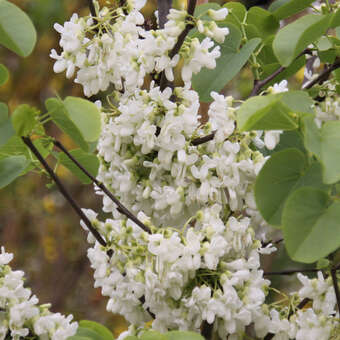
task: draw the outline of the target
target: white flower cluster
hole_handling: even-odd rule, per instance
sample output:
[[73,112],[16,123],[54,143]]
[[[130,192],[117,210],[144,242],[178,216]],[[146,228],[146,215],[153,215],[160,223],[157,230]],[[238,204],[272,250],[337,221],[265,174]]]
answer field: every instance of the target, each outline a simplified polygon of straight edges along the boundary
[[286,340],[290,339],[303,340],[307,339],[318,340],[328,340],[335,336],[339,336],[339,313],[335,309],[336,299],[331,277],[325,279],[320,271],[317,278],[311,279],[299,273],[298,278],[303,286],[297,294],[297,298],[301,300],[309,298],[311,306],[292,313],[286,308],[279,313],[276,309],[272,309],[267,313],[261,315],[255,322],[255,329],[258,336],[262,337],[269,333],[275,334],[274,339],[279,339]]
[[[54,67],[54,72],[62,72],[66,70],[66,77],[71,78],[77,70],[75,82],[83,85],[85,96],[90,96],[107,89],[112,83],[116,90],[124,90],[124,92],[134,92],[135,88],[143,85],[146,74],[153,72],[159,73],[163,71],[169,81],[174,81],[173,69],[177,64],[181,55],[183,59],[182,78],[188,88],[191,84],[191,77],[193,73],[198,73],[202,67],[212,68],[216,66],[215,59],[220,56],[220,47],[215,45],[211,38],[221,43],[229,32],[227,28],[219,28],[214,21],[208,20],[191,21],[198,26],[198,30],[207,36],[202,42],[195,38],[187,39],[180,51],[171,58],[169,55],[186,25],[187,11],[171,9],[164,29],[152,30],[145,30],[142,25],[144,24],[144,16],[135,8],[129,9],[118,8],[111,11],[106,7],[99,11],[97,20],[80,18],[75,14],[63,26],[55,24],[55,29],[61,34],[60,45],[63,50],[59,56],[55,50],[51,50],[51,57],[56,60]],[[224,19],[228,12],[226,8],[218,11],[209,10],[210,15],[220,20]]]
[[[112,312],[121,314],[132,323],[141,325],[150,319],[150,315],[154,315],[153,328],[163,331],[170,329],[193,329],[198,331],[203,320],[213,325],[222,338],[234,334],[242,334],[246,326],[250,325],[261,311],[261,307],[264,302],[269,281],[263,278],[263,273],[260,269],[259,253],[262,244],[254,239],[254,233],[249,224],[250,220],[246,217],[230,217],[222,210],[220,205],[216,204],[198,212],[192,221],[182,231],[168,228],[161,229],[150,226],[155,231],[151,234],[142,231],[131,222],[123,220],[107,220],[103,222],[98,221],[94,212],[86,211],[91,221],[105,238],[107,243],[115,251],[110,258],[97,242],[88,251],[88,256],[95,271],[95,287],[101,287],[103,295],[110,297],[106,308]],[[146,224],[151,222],[142,213],[138,215]],[[90,236],[90,242],[96,241]]]
[[[265,162],[265,158],[256,148],[274,149],[279,141],[281,131],[252,132],[240,133],[236,124],[237,109],[234,99],[212,92],[212,100],[206,118],[199,115],[199,95],[191,88],[191,77],[203,67],[214,68],[221,51],[211,39],[222,42],[229,30],[217,26],[214,20],[222,20],[227,13],[226,9],[205,12],[212,20],[188,16],[186,11],[170,10],[164,29],[147,29],[147,24],[136,7],[98,10],[98,18],[84,19],[73,16],[70,22],[55,27],[62,35],[60,44],[64,51],[59,55],[52,50],[56,73],[67,69],[67,77],[77,72],[75,81],[81,83],[87,96],[106,90],[112,83],[114,90],[107,109],[103,110],[103,129],[98,145],[98,154],[101,162],[98,177],[151,231],[150,235],[121,215],[110,199],[96,187],[97,193],[103,195],[103,210],[112,214],[113,218],[101,223],[93,211],[85,211],[92,224],[105,239],[107,246],[103,248],[90,233],[87,240],[93,245],[88,251],[88,256],[95,271],[95,287],[101,287],[102,294],[109,297],[107,310],[121,314],[132,323],[142,327],[146,321],[153,319],[152,327],[162,331],[177,329],[199,330],[203,322],[213,325],[213,331],[223,338],[234,340],[243,339],[244,334],[254,329],[254,336],[262,337],[271,332],[275,340],[298,339],[326,339],[338,326],[334,313],[335,296],[328,279],[318,278],[317,284],[300,277],[304,287],[289,304],[294,309],[306,296],[314,301],[312,307],[290,313],[287,307],[267,305],[265,301],[270,282],[263,278],[263,272],[260,268],[260,255],[270,253],[276,249],[271,244],[263,248],[258,238],[265,239],[265,223],[256,208],[253,191],[256,176]],[[187,37],[177,54],[172,57],[172,51],[188,22],[206,37],[201,41],[194,35]],[[174,78],[174,68],[180,64],[184,87],[161,87],[164,76],[171,82]],[[267,90],[273,93],[286,91],[288,84],[284,81]],[[154,79],[146,85],[148,75]],[[201,143],[210,134],[210,138]]]
[[71,336],[75,335],[78,325],[76,322],[70,322],[73,318],[72,315],[66,317],[58,313],[51,313],[48,309],[50,305],[38,305],[38,300],[36,296],[32,296],[30,288],[24,288],[24,273],[21,271],[13,271],[8,264],[13,259],[13,255],[5,252],[2,246],[0,256],[0,340],[9,339],[18,340],[27,337],[32,337],[39,336],[40,339],[49,340],[65,340]]
[[[253,183],[264,162],[264,158],[260,152],[251,149],[252,133],[238,133],[235,129],[235,110],[232,106],[233,98],[211,93],[214,99],[208,111],[209,122],[205,127],[200,127],[198,111],[199,107],[199,98],[195,91],[177,87],[172,91],[169,87],[162,92],[158,87],[152,87],[148,90],[136,90],[134,94],[122,95],[116,112],[107,116],[98,145],[99,155],[102,159],[98,179],[110,188],[126,206],[130,207],[137,214],[140,210],[152,218],[153,222],[158,225],[181,225],[201,207],[216,202],[221,202],[233,212],[243,212],[247,215],[257,215],[253,195]],[[197,146],[191,144],[193,136],[199,137],[215,130],[215,138],[210,142]],[[116,213],[116,207],[108,197],[104,196],[104,211]]]

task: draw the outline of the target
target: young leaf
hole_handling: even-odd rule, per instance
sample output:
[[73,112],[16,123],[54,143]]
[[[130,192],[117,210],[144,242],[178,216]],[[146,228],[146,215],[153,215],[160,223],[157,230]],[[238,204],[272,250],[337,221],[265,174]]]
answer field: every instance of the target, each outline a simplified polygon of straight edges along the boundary
[[1,158],[0,161],[0,188],[2,188],[8,185],[9,184],[22,174],[22,173],[28,165],[29,163],[25,156],[8,156],[10,157]]
[[82,98],[74,97],[67,97],[64,101],[65,108],[69,114],[70,118],[78,128],[87,142],[92,142],[96,141],[99,137],[101,129],[101,123],[100,112],[96,105],[88,100]]
[[36,109],[26,104],[22,104],[16,108],[11,117],[12,124],[18,136],[26,136],[30,135],[37,124],[36,117],[37,113],[38,113]]
[[5,144],[6,144],[9,139],[15,134],[15,132],[12,125],[11,120],[8,116],[8,109],[7,105],[1,102],[0,103],[0,147]]
[[29,17],[22,10],[12,3],[5,0],[0,0],[0,43],[20,56],[25,57],[29,55],[32,51],[35,45],[37,36],[35,29]]
[[284,238],[286,247],[289,255],[293,260],[306,263],[312,263],[326,256],[335,250],[340,246],[340,202],[332,202],[328,194],[321,190],[309,187],[299,189],[291,194],[287,200],[284,208],[282,217]]
[[327,184],[335,183],[340,180],[340,121],[329,121],[324,124],[321,129],[318,129],[314,122],[312,117],[307,117],[303,119],[304,127],[304,138],[306,149],[315,155],[321,163],[323,167],[323,181]]
[[276,0],[278,1],[274,1],[269,7],[268,10],[272,12],[275,17],[279,20],[281,20],[295,14],[300,12],[306,8],[313,3],[314,0]]
[[84,151],[88,151],[88,145],[79,129],[71,119],[62,101],[55,98],[50,98],[45,101],[45,105],[52,119],[58,127],[73,139],[75,143],[81,147]]
[[273,226],[280,227],[282,211],[287,197],[298,188],[304,186],[314,186],[323,189],[327,188],[322,182],[321,167],[319,163],[314,162],[308,167],[305,155],[297,149],[291,148],[273,154],[269,160],[264,165],[256,179],[255,188],[255,198],[257,206],[263,217],[267,222]]
[[193,76],[192,81],[192,86],[199,94],[201,102],[209,102],[213,99],[210,96],[211,91],[220,92],[228,82],[234,78],[234,77],[246,63],[253,52],[260,43],[261,39],[255,38],[249,41],[239,50],[241,39],[241,34],[233,25],[228,25],[230,32],[221,46],[221,57],[216,60],[216,68],[211,70],[204,68],[198,74]]
[[310,14],[304,16],[289,24],[280,30],[273,41],[273,49],[275,54],[281,65],[286,67],[311,43],[318,39],[324,34],[328,27],[330,16],[326,15],[318,15]]
[[111,333],[109,329],[104,326],[103,325],[93,321],[86,320],[82,320],[79,322],[79,326],[85,328],[90,329],[99,334],[102,338],[102,340],[114,340],[113,334]]
[[9,76],[9,73],[7,68],[2,64],[0,64],[0,86],[4,85],[8,80]]

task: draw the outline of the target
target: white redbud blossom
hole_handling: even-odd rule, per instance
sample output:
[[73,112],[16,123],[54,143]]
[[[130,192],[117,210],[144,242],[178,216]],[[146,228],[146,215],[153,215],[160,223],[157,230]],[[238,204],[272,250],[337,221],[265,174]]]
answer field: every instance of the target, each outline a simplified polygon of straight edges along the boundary
[[38,299],[31,295],[31,290],[24,287],[24,273],[21,271],[13,271],[8,264],[13,259],[13,255],[5,252],[5,248],[1,246],[0,262],[0,339],[5,339],[7,335],[12,339],[17,340],[27,336],[30,332],[33,337],[38,336],[42,339],[51,340],[65,340],[76,333],[78,326],[77,322],[71,322],[74,316],[70,315],[66,317],[58,313],[51,313],[48,309],[48,305],[38,305]]
[[217,21],[224,20],[228,14],[228,9],[224,7],[218,10],[209,9],[208,11],[208,15],[213,19]]

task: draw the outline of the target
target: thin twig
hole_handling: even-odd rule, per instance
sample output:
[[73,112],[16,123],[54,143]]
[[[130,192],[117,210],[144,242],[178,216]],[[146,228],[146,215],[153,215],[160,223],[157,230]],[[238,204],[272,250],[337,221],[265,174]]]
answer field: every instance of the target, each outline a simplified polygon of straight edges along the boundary
[[[258,81],[258,80],[254,82],[254,86],[249,97],[249,98],[256,95],[260,92],[262,88],[275,78],[275,77],[281,73],[286,70],[286,67],[281,66],[279,68],[266,78],[260,81]],[[311,50],[310,49],[306,49],[300,53],[295,59],[294,61],[295,61],[303,55],[310,54],[311,54]]]
[[97,16],[94,5],[92,0],[87,0],[89,9],[90,9],[90,12],[93,17],[96,17]]
[[315,79],[310,82],[305,86],[304,85],[304,89],[309,89],[315,85],[317,84],[321,84],[320,85],[328,79],[330,74],[335,70],[340,67],[340,58],[338,58],[334,63],[327,68]]
[[85,169],[68,151],[59,141],[54,140],[53,142],[55,146],[65,153],[70,160],[87,176],[117,205],[118,211],[123,214],[139,226],[145,231],[151,234],[151,230],[143,223],[132,213],[109,191],[104,184],[100,182]]
[[[169,53],[169,58],[172,59],[179,51],[184,42],[187,35],[194,26],[193,24],[189,23],[187,23],[184,29],[180,35],[179,36],[175,45],[171,51]],[[193,16],[195,9],[197,0],[189,0],[187,12],[188,12],[188,18],[191,19],[190,16]],[[162,91],[167,87],[168,83],[167,79],[165,75],[165,74],[164,70],[161,74],[160,87],[161,91]]]
[[336,268],[335,268],[331,270],[331,275],[334,289],[336,297],[338,309],[339,313],[340,311],[340,294],[338,282],[336,270]]
[[257,95],[261,90],[263,86],[264,86],[272,80],[278,75],[283,72],[286,68],[286,67],[281,66],[279,68],[266,78],[262,80],[261,81],[257,80],[254,82],[254,86],[249,97],[251,97]]
[[214,131],[210,134],[202,137],[197,138],[192,140],[191,143],[192,145],[197,146],[199,145],[207,142],[213,140],[215,135],[216,131]]
[[314,273],[320,271],[320,269],[298,269],[296,270],[286,270],[274,272],[264,272],[263,276],[285,275],[291,275],[297,273]]
[[45,169],[56,184],[60,192],[64,197],[70,204],[81,219],[82,219],[89,230],[99,243],[103,246],[107,245],[105,241],[96,229],[92,225],[92,224],[88,218],[84,213],[68,192],[58,177],[51,168],[34,145],[29,137],[21,137],[24,142],[36,157]]

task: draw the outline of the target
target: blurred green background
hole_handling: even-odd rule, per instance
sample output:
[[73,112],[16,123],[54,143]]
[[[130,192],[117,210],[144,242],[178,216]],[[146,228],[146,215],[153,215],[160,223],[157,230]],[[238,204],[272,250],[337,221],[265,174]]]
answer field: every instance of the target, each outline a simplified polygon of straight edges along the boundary
[[[67,314],[72,313],[77,320],[89,319],[103,323],[117,335],[126,328],[126,323],[122,318],[107,312],[105,306],[108,299],[101,296],[100,290],[93,288],[93,274],[86,256],[87,246],[86,235],[79,225],[79,218],[67,204],[56,188],[47,189],[48,179],[32,173],[19,179],[4,189],[0,190],[0,244],[5,246],[6,250],[15,253],[13,268],[24,270],[27,278],[26,285],[32,287],[32,292],[38,296],[41,303],[52,302],[52,310]],[[52,27],[55,22],[63,23],[75,12],[84,15],[88,14],[87,2],[78,0],[10,0],[28,13],[37,28],[38,34],[38,42],[32,55],[23,59],[0,46],[0,61],[7,66],[11,73],[9,81],[0,90],[0,101],[8,103],[11,112],[19,104],[28,103],[44,111],[44,101],[57,93],[63,98],[68,95],[83,96],[80,86],[65,78],[64,74],[53,74],[53,60],[48,56],[52,48],[58,49],[58,36]],[[102,199],[94,194],[92,185],[81,185],[66,169],[58,167],[58,174],[81,207],[91,208],[99,212]],[[237,97],[245,97],[252,89],[252,76],[249,69],[245,69],[228,87],[227,92]],[[275,258],[273,267],[277,270],[285,268],[296,268],[296,264],[287,262],[283,249]],[[49,133],[57,137],[69,148],[74,147],[67,136],[63,135],[53,126],[49,126]],[[272,256],[266,264],[267,269],[272,267],[273,260]],[[283,283],[281,279],[275,278],[277,286]],[[288,281],[296,280],[289,277]],[[265,1],[259,1],[262,5]]]

